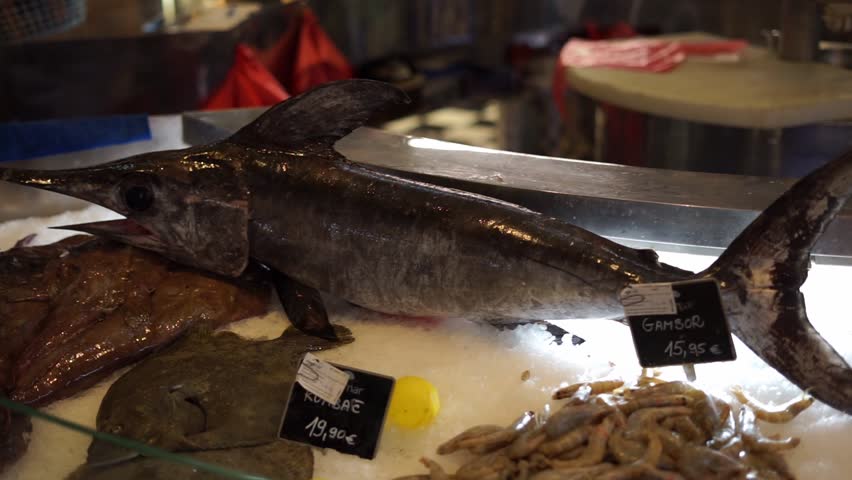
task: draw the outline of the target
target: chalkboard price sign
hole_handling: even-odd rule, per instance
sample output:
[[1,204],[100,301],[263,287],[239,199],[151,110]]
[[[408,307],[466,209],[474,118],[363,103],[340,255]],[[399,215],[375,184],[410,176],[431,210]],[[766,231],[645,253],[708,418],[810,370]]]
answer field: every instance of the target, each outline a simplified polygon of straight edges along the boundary
[[[637,285],[626,289],[622,296],[639,362],[644,367],[653,367],[734,360],[736,356],[729,327],[723,311],[718,284],[712,279],[649,285],[647,294]],[[664,295],[664,291],[670,285],[670,296]],[[672,299],[671,309],[667,308],[668,298]],[[630,312],[642,312],[637,315]]]
[[384,423],[390,398],[394,384],[394,378],[338,365],[333,365],[348,374],[350,378],[338,402],[333,405],[306,390],[298,382],[294,382],[278,437],[369,459],[374,458]]

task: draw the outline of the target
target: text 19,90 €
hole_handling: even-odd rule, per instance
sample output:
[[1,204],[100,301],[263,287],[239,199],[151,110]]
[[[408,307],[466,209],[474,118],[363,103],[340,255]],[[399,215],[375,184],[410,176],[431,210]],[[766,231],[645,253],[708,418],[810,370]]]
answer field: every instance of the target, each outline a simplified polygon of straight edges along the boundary
[[310,437],[321,438],[323,441],[332,440],[344,441],[347,445],[354,446],[357,440],[357,434],[347,434],[346,429],[335,427],[329,427],[327,421],[316,416],[304,429],[307,430]]

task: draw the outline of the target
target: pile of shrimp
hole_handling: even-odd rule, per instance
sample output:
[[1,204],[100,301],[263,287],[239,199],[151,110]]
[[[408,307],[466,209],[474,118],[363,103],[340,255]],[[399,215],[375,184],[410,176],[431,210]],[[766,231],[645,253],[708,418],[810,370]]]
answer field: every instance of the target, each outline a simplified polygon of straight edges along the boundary
[[666,382],[643,373],[634,386],[628,387],[616,379],[571,385],[555,392],[553,398],[568,401],[551,415],[526,412],[509,426],[484,425],[470,428],[439,446],[436,453],[443,455],[464,451],[474,456],[453,474],[448,474],[435,460],[424,458],[420,460],[429,470],[428,474],[401,477],[396,480],[521,480],[648,479],[652,480],[709,479],[793,479],[781,452],[798,446],[798,438],[765,437],[759,431],[755,420],[785,424],[812,404],[814,400],[807,395],[773,411],[761,406],[738,389],[731,391],[740,405],[732,405],[681,381]]

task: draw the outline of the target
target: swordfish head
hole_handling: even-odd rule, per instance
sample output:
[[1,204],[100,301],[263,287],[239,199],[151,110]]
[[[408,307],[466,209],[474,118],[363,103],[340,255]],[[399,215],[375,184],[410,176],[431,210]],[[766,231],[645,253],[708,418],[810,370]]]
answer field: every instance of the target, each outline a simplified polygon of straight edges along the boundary
[[244,269],[248,260],[247,226],[248,222],[248,196],[236,163],[223,159],[216,147],[150,153],[92,167],[69,170],[22,170],[0,169],[0,179],[65,194],[98,204],[125,216],[125,219],[67,226],[62,228],[91,233],[157,252],[175,261],[227,276],[238,276]]
[[69,195],[98,204],[125,216],[124,220],[91,223],[62,227],[107,237],[141,248],[155,251],[177,262],[227,276],[237,276],[244,271],[250,256],[248,233],[250,214],[250,190],[246,183],[245,166],[256,159],[273,161],[276,153],[295,153],[309,161],[311,155],[326,155],[333,150],[333,143],[365,123],[373,113],[390,105],[408,102],[405,94],[389,84],[367,80],[350,80],[329,83],[278,104],[226,140],[212,144],[188,149],[148,153],[92,167],[69,170],[26,170],[0,169],[0,179]]

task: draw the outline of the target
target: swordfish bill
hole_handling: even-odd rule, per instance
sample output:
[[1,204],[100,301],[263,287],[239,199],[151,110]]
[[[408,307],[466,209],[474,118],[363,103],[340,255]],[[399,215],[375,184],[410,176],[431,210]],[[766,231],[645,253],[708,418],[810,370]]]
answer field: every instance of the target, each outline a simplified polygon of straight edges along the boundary
[[105,236],[157,252],[179,262],[229,276],[239,275],[250,261],[267,266],[291,321],[302,330],[328,336],[331,328],[319,292],[326,292],[366,308],[389,314],[490,319],[619,318],[624,314],[617,295],[627,284],[715,278],[721,286],[724,306],[734,333],[768,364],[821,401],[852,414],[852,368],[811,325],[799,288],[807,276],[810,250],[852,192],[852,153],[839,157],[799,181],[746,228],[710,268],[697,274],[661,263],[653,251],[628,248],[573,225],[497,199],[406,179],[349,161],[334,150],[333,143],[363,124],[376,110],[407,100],[404,94],[389,85],[364,79],[330,83],[277,105],[225,141],[179,150],[148,153],[89,168],[57,171],[0,170],[0,178],[89,200],[124,215],[127,219],[64,227]]

